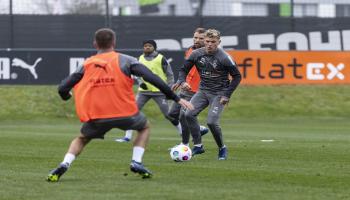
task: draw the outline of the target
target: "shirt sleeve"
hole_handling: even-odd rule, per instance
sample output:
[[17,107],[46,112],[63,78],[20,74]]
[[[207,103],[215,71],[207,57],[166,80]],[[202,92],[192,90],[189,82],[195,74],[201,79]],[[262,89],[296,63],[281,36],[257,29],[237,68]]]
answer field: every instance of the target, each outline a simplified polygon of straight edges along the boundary
[[119,61],[119,65],[124,74],[130,77],[131,77],[131,75],[130,66],[135,64],[139,64],[139,61],[134,57],[124,54],[120,54]]
[[62,99],[64,100],[68,100],[71,96],[70,92],[73,87],[82,79],[84,74],[84,70],[83,66],[80,66],[76,71],[64,79],[63,79],[58,87],[58,92]]
[[232,94],[236,89],[240,83],[241,81],[241,75],[238,69],[237,68],[236,64],[231,57],[232,56],[227,55],[226,59],[224,60],[224,64],[226,67],[228,71],[232,78],[232,79],[230,82],[228,89],[225,93],[225,96],[229,98],[230,98]]
[[184,82],[185,82],[186,78],[187,75],[194,65],[195,63],[195,56],[193,52],[185,61],[183,66],[181,67],[179,71],[179,75],[177,83],[180,84]]
[[169,87],[170,86],[174,84],[174,75],[170,64],[164,56],[163,55],[162,62],[162,66],[163,70],[166,75],[167,79],[167,83]]

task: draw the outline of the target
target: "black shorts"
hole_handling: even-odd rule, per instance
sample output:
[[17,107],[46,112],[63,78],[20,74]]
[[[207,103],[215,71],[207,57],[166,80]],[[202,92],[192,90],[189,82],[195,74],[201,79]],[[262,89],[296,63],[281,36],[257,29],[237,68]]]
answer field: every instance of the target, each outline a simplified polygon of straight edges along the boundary
[[92,120],[84,123],[81,128],[81,133],[88,138],[99,138],[103,139],[105,134],[110,130],[113,128],[118,128],[124,130],[140,130],[144,129],[147,123],[147,119],[143,113],[141,112],[140,112],[130,117],[115,118],[103,119]]

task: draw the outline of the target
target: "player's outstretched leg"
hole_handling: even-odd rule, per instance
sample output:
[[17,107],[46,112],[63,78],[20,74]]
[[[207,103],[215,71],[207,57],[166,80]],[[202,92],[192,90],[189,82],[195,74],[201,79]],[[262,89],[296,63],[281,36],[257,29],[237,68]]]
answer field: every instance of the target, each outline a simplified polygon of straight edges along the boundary
[[134,141],[134,145],[133,149],[132,160],[130,164],[130,169],[132,172],[140,174],[143,178],[151,178],[152,176],[152,172],[145,167],[142,163],[142,159],[145,149],[147,142],[148,144],[149,134],[150,130],[148,121],[144,121],[146,122],[144,126],[141,130],[138,130],[138,134]]
[[87,145],[90,141],[91,139],[82,134],[79,135],[79,136],[72,140],[72,141],[66,154],[65,155],[63,162],[55,169],[52,170],[47,177],[46,181],[47,180],[49,182],[55,182],[59,181],[60,177],[67,171],[69,167],[75,159],[82,151],[86,144]]

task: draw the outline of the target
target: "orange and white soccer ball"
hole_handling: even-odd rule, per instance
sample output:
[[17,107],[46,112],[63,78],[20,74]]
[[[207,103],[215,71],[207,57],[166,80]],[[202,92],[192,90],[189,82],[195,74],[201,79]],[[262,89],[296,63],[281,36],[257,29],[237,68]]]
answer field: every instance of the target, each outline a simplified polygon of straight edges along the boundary
[[170,155],[172,160],[179,162],[188,161],[190,160],[192,156],[192,152],[190,148],[188,146],[180,144],[181,145],[177,145],[172,148],[171,147]]

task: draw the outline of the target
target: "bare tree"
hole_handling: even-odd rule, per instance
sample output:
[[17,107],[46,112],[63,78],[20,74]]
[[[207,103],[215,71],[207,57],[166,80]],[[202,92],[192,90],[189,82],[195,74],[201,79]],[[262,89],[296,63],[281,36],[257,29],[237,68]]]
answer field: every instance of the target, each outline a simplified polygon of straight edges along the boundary
[[[30,0],[24,1],[20,4],[16,1],[12,0],[18,4],[12,4],[15,8],[14,10],[20,14],[26,13],[27,14],[93,14],[99,14],[97,15],[105,14],[106,4],[105,6],[105,1],[97,0],[73,0],[75,1],[69,0]],[[0,14],[9,14],[9,0],[0,0]]]
[[38,14],[38,13],[43,14],[64,14],[61,12],[57,12],[57,8],[60,8],[63,3],[63,1],[57,0],[32,0],[26,2],[28,3],[27,8],[29,4],[30,5],[34,5],[35,6],[35,10],[33,13]]
[[40,7],[48,14],[53,14],[54,7],[54,3],[53,5],[52,1],[48,0],[41,0],[40,4],[42,5]]
[[10,13],[9,9],[10,11],[9,4],[9,0],[0,0],[0,6],[1,4],[0,9],[0,14],[8,14]]
[[77,0],[73,2],[68,6],[67,4],[67,13],[72,14],[81,14],[96,15],[94,14],[100,15],[105,13],[105,3],[104,1],[92,0],[88,1],[84,0]]

